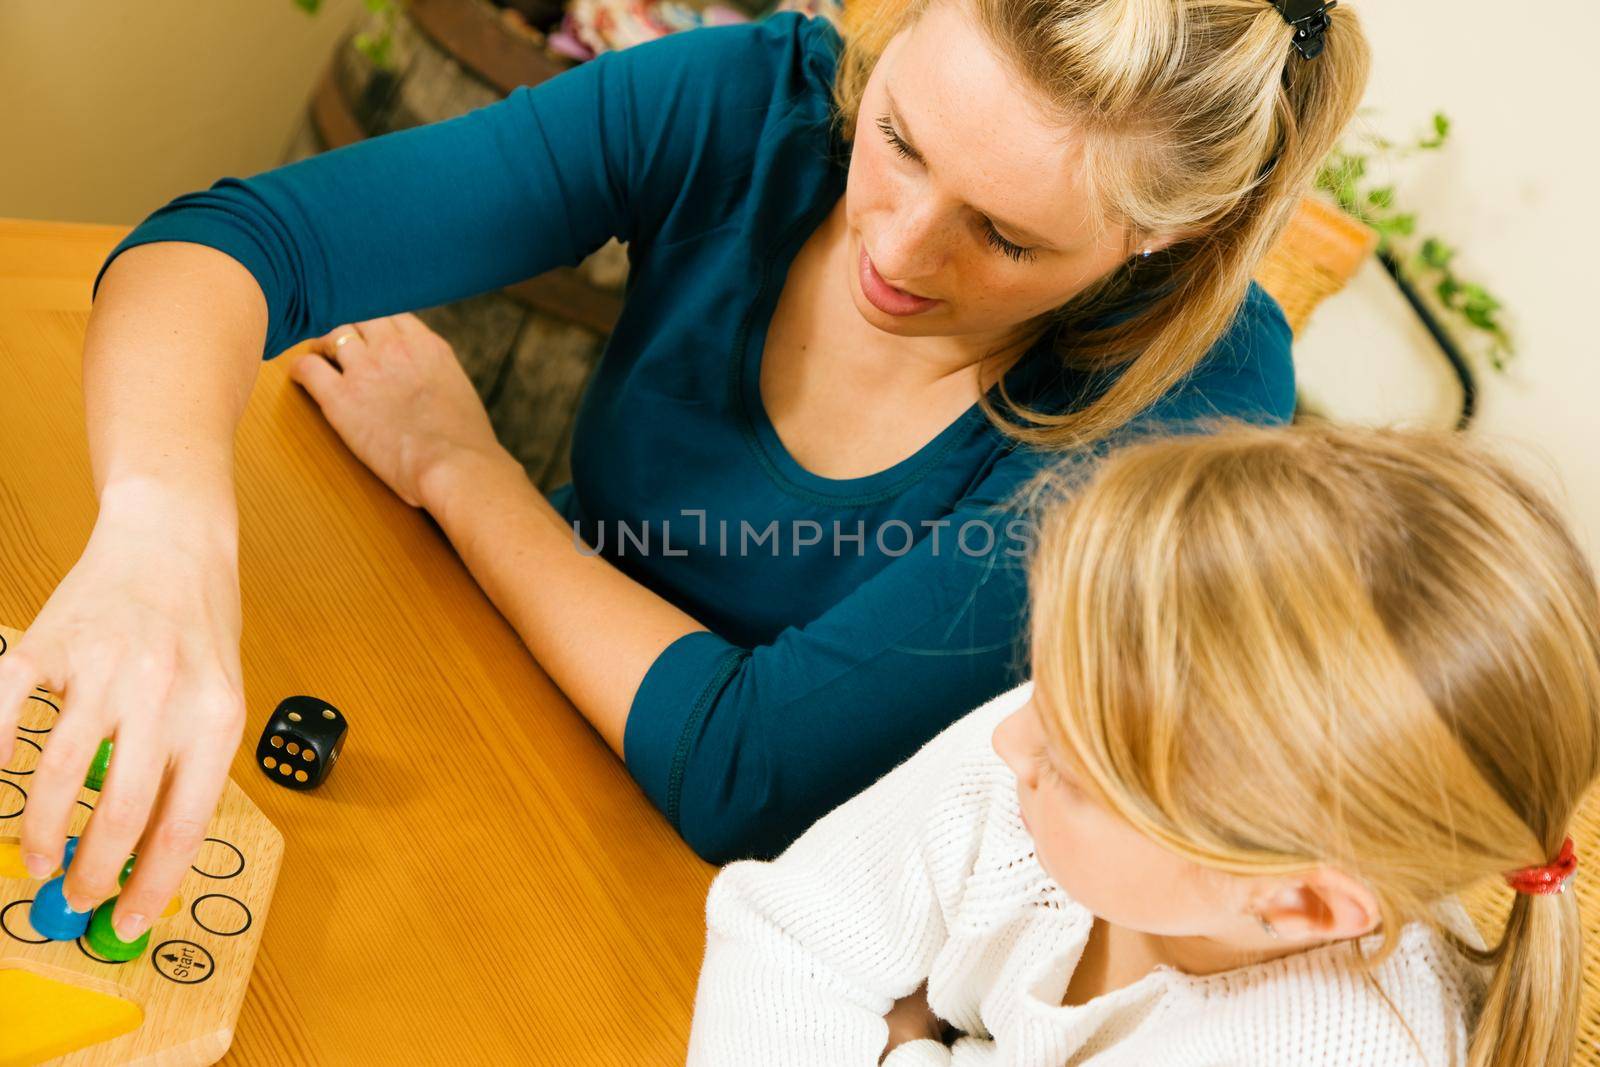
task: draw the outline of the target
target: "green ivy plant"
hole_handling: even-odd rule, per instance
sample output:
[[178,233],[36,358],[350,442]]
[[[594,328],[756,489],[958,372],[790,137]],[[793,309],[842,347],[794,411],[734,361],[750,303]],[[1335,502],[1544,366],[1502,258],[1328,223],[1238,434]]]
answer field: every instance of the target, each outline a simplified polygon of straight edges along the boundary
[[[358,33],[353,42],[356,48],[376,67],[382,70],[391,69],[393,64],[393,33],[399,0],[362,0],[366,9],[379,17],[379,23],[371,30]],[[308,14],[315,15],[321,8],[322,0],[293,0],[296,6]]]
[[1394,184],[1372,185],[1371,173],[1376,163],[1393,161],[1441,149],[1448,141],[1452,125],[1445,113],[1434,114],[1430,131],[1404,144],[1369,133],[1356,146],[1342,145],[1327,156],[1316,177],[1316,185],[1330,194],[1344,212],[1373,228],[1379,235],[1378,254],[1399,270],[1397,276],[1417,289],[1431,293],[1445,314],[1480,337],[1483,355],[1497,371],[1503,371],[1516,350],[1513,337],[1499,317],[1504,305],[1482,285],[1464,277],[1455,270],[1456,249],[1435,235],[1417,236],[1417,214],[1399,209]]

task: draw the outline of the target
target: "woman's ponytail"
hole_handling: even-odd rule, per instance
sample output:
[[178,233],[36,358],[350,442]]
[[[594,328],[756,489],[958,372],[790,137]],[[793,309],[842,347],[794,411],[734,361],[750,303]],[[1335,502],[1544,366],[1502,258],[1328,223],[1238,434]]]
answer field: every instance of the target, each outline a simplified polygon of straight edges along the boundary
[[[1074,331],[1070,306],[1064,342],[1068,362],[1086,366],[1126,364],[1118,379],[1097,402],[1082,410],[1059,415],[1026,410],[1000,390],[1007,407],[1034,425],[1014,421],[984,398],[980,401],[994,422],[1019,439],[1047,447],[1083,446],[1114,433],[1188,375],[1229,327],[1257,270],[1312,187],[1315,174],[1358,107],[1369,75],[1370,50],[1355,13],[1342,7],[1331,10],[1326,49],[1314,59],[1304,59],[1291,45],[1293,30],[1265,1],[1255,21],[1280,60],[1247,110],[1272,117],[1256,151],[1240,153],[1255,175],[1241,192],[1236,178],[1227,194],[1210,197],[1214,214],[1202,223],[1198,235],[1177,245],[1158,267],[1165,277],[1138,278],[1137,269],[1121,279],[1114,275],[1106,293],[1088,294],[1083,311],[1093,319],[1103,307],[1128,298],[1119,288],[1160,288],[1166,292],[1126,327]],[[1250,140],[1248,114],[1236,120],[1243,135],[1235,142]]]
[[[1052,89],[1045,94],[1086,127],[1091,184],[1136,234],[1177,237],[1167,249],[1146,261],[1131,252],[1130,262],[1049,315],[1063,363],[1091,371],[1120,368],[1118,378],[1098,399],[1083,409],[1061,413],[1026,408],[1001,389],[1000,404],[979,400],[993,423],[1019,440],[1047,448],[1077,447],[1105,439],[1185,379],[1229,327],[1258,268],[1311,188],[1314,175],[1359,106],[1367,80],[1371,54],[1358,17],[1344,6],[1331,9],[1321,54],[1307,60],[1294,48],[1294,29],[1267,0],[1043,0],[977,0],[978,18],[991,38],[1011,43],[1030,80]],[[1171,20],[1169,33],[1129,32]],[[1118,309],[1138,307],[1131,318]]]
[[1581,1002],[1582,928],[1576,893],[1569,887],[1566,891],[1545,895],[1516,894],[1500,945],[1487,956],[1495,966],[1474,1033],[1469,1058],[1470,1067],[1550,1067],[1569,1063]]

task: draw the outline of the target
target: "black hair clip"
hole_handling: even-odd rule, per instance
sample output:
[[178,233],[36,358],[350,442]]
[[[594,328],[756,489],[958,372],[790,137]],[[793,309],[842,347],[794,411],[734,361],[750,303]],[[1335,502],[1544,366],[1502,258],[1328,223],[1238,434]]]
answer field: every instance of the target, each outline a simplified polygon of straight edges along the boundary
[[1293,47],[1306,60],[1314,59],[1321,54],[1325,46],[1325,35],[1332,22],[1327,12],[1337,5],[1337,0],[1272,0],[1273,5],[1294,30]]

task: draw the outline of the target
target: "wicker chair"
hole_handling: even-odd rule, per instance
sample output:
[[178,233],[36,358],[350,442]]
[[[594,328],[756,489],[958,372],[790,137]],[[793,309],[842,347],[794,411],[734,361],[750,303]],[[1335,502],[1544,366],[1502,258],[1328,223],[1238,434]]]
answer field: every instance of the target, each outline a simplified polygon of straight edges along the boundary
[[1372,254],[1377,242],[1377,233],[1318,196],[1307,196],[1257,271],[1256,279],[1282,307],[1292,330],[1299,335],[1317,305],[1344,287]]

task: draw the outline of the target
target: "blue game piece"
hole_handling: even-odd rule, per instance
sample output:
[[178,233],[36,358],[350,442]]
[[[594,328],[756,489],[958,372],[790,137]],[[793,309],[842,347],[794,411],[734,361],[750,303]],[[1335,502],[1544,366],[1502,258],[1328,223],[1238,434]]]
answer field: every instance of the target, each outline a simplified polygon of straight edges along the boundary
[[[67,839],[61,864],[61,869],[63,873],[69,870],[77,849],[79,838],[74,836]],[[125,885],[131,876],[136,862],[136,856],[130,856],[119,874],[119,886]]]
[[66,902],[63,890],[63,878],[57,877],[41,886],[31,906],[29,920],[34,929],[39,935],[55,941],[72,941],[85,934],[92,918],[93,909],[80,912],[73,911]]

